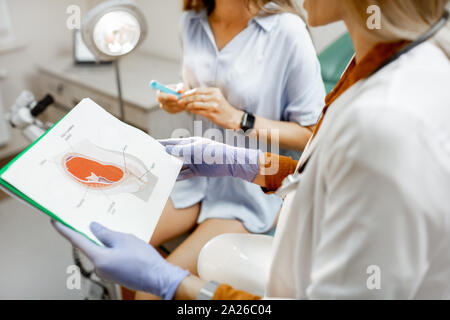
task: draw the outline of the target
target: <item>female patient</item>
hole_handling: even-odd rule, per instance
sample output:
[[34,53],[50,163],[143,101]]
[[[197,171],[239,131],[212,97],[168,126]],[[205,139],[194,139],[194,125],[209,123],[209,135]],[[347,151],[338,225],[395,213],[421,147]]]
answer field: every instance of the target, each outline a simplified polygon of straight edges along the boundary
[[[198,88],[178,101],[174,95],[158,94],[161,107],[169,113],[188,111],[196,115],[196,120],[203,119],[203,129],[215,128],[239,130],[247,127],[241,125],[245,111],[255,116],[253,135],[265,135],[259,138],[271,139],[258,129],[278,129],[280,147],[302,151],[312,133],[311,126],[315,125],[322,109],[325,95],[320,73],[320,67],[310,38],[303,20],[299,17],[295,1],[285,0],[272,1],[240,0],[184,1],[185,13],[182,20],[182,35],[184,52],[183,77],[186,89]],[[228,178],[199,178],[178,183],[166,207],[150,244],[157,246],[196,227],[193,233],[168,257],[168,261],[188,269],[195,274],[198,254],[203,245],[214,236],[223,233],[265,233],[273,227],[281,205],[281,199],[273,195],[266,195],[256,186],[245,181]],[[144,298],[138,294],[136,298]]]

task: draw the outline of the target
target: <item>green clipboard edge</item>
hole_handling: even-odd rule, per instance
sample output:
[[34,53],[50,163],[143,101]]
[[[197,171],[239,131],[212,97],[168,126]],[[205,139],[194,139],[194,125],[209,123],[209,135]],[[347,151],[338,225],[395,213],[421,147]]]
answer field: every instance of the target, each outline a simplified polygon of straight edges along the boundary
[[0,185],[4,188],[29,204],[35,208],[41,211],[53,219],[61,223],[71,229],[79,233],[84,236],[95,244],[99,245],[99,243],[73,227],[67,223],[50,211],[38,203],[33,200],[16,188],[1,178],[1,177],[10,167],[10,166],[25,154],[43,138],[64,119],[73,109],[57,122],[48,130],[44,134],[31,144],[18,155],[11,161],[0,170]]

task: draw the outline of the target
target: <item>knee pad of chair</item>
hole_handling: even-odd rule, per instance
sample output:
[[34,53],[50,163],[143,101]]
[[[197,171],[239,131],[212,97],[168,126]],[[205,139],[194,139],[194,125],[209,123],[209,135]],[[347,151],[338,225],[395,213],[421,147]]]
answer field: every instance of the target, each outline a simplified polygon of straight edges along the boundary
[[244,290],[253,294],[264,295],[265,287],[268,277],[271,259],[271,250],[273,237],[265,235],[233,234],[223,234],[212,239],[202,248],[198,260],[198,273],[201,278],[208,281],[215,281],[221,283],[225,283],[239,290]]

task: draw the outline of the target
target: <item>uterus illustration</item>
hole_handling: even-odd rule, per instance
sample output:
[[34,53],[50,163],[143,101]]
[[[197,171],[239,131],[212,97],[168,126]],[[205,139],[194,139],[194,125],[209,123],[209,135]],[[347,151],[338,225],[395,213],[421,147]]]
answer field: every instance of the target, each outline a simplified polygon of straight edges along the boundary
[[110,195],[126,193],[131,194],[147,202],[159,178],[152,173],[153,167],[146,166],[143,161],[132,155],[123,152],[104,149],[86,140],[85,140],[76,145],[70,150],[58,156],[58,161],[65,176],[77,184],[86,188],[93,192],[100,192],[106,195]]

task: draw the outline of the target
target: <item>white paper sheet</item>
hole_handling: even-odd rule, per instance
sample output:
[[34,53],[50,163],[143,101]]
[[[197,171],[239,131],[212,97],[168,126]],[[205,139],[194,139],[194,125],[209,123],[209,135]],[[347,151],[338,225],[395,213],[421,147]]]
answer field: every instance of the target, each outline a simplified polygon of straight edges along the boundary
[[77,230],[96,240],[89,228],[91,222],[96,221],[113,230],[133,234],[145,241],[149,241],[176,180],[182,165],[182,161],[167,154],[163,146],[144,132],[125,124],[111,115],[90,99],[84,99],[44,137],[17,161],[2,175],[3,179]]

